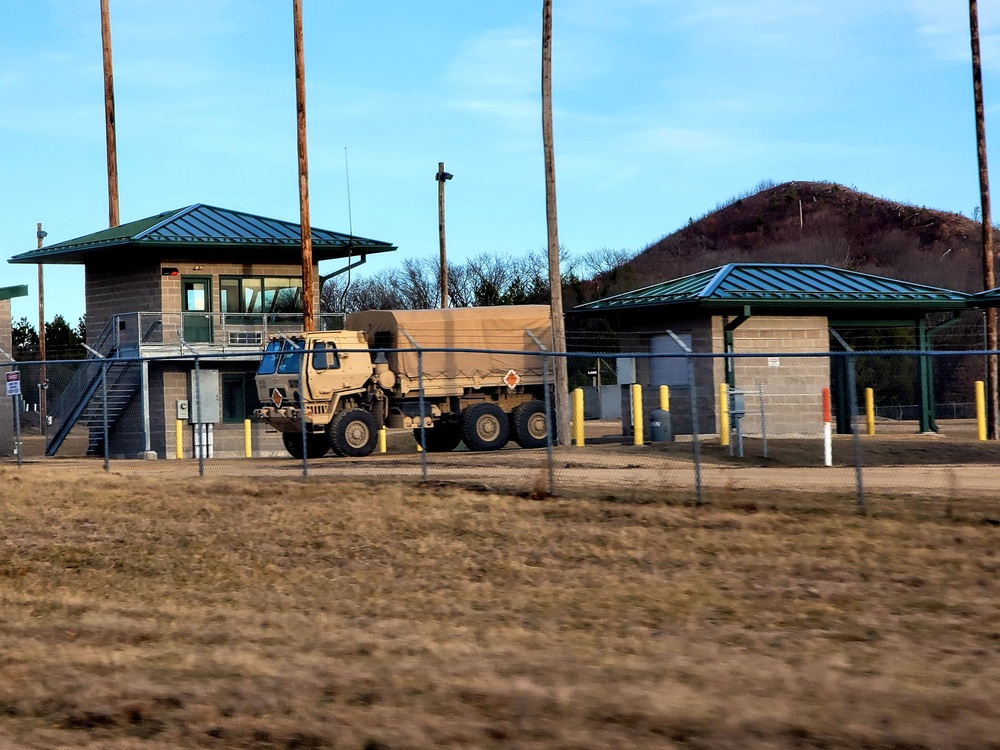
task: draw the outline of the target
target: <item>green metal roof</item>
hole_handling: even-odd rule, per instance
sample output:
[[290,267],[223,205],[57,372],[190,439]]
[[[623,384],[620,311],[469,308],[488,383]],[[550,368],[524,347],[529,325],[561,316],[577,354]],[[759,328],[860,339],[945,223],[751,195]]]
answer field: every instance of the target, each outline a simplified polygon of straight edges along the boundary
[[982,307],[1000,307],[1000,287],[972,294],[971,299],[973,304]]
[[718,310],[734,309],[749,305],[756,309],[789,309],[845,311],[851,309],[895,308],[905,310],[964,309],[971,298],[966,293],[821,265],[735,263],[581,305],[574,309],[579,312],[622,311],[673,305],[690,305]]
[[17,286],[0,287],[0,301],[26,296],[28,295],[28,290],[27,285],[17,285]]
[[[81,263],[91,255],[128,246],[135,248],[159,248],[158,252],[168,254],[196,246],[200,250],[212,248],[219,250],[239,248],[241,253],[249,246],[293,249],[300,246],[300,224],[200,204],[196,204],[103,230],[81,237],[16,255],[8,262],[15,263]],[[390,243],[325,230],[312,227],[313,254],[316,261],[396,250]]]

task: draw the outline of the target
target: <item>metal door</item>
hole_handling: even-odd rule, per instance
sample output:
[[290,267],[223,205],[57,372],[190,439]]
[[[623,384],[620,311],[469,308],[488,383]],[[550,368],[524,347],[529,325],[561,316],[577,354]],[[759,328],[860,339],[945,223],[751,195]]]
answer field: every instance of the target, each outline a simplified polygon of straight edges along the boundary
[[181,281],[181,299],[183,323],[183,333],[185,341],[193,343],[209,343],[213,341],[211,310],[211,277],[183,277]]

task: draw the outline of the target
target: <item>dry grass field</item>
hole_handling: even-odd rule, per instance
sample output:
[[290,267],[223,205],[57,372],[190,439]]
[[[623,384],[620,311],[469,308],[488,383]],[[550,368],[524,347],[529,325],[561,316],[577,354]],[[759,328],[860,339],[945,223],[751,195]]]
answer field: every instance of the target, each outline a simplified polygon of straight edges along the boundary
[[824,492],[725,492],[704,508],[675,497],[652,500],[631,494],[550,498],[434,483],[122,475],[53,461],[0,470],[0,746],[24,748],[595,748],[622,747],[740,748],[1000,748],[1000,532],[995,501],[884,498],[867,517]]

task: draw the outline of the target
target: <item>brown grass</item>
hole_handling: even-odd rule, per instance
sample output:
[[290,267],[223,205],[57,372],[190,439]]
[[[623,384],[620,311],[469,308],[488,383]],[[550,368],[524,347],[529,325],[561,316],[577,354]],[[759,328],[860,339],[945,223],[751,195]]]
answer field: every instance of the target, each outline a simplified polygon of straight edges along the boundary
[[0,472],[0,744],[11,747],[161,748],[679,747],[700,748],[787,747],[997,748],[1000,637],[998,528],[977,520],[993,513],[985,502],[959,516],[920,512],[920,500],[884,502],[875,518],[854,515],[849,504],[801,495],[774,504],[746,500],[737,492],[709,507],[631,502],[628,498],[536,500],[446,486],[307,481],[127,478],[95,472],[73,478],[42,466]]

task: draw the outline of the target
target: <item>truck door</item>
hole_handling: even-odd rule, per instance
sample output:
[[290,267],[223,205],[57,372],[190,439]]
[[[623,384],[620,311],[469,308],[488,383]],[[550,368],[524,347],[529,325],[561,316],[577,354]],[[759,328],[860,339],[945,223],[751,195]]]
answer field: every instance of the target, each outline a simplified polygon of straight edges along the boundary
[[340,357],[334,342],[316,340],[311,343],[312,352],[309,356],[308,372],[307,376],[311,398],[316,401],[322,401],[331,398],[335,390],[343,387],[343,379],[340,373]]

